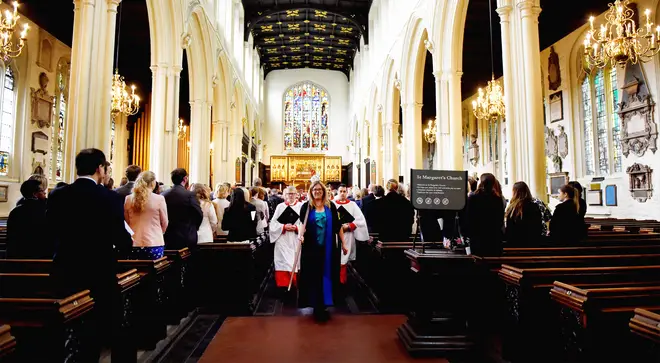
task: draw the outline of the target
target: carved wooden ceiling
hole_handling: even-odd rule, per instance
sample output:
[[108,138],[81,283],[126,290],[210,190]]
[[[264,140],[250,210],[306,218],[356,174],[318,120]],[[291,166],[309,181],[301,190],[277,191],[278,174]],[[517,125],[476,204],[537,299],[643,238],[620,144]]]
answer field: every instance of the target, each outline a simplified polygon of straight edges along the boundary
[[373,0],[242,0],[245,12],[245,41],[251,33],[254,38],[254,46],[258,49],[265,76],[272,70],[283,69],[306,68],[328,69],[340,71],[349,76],[355,54],[359,47],[361,36],[368,44],[368,13]]

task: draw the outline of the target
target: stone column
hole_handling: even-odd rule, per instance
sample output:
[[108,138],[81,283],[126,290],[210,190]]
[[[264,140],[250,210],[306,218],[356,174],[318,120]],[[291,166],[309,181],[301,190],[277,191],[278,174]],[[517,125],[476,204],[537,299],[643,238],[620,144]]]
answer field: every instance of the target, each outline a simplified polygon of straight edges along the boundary
[[166,101],[165,105],[166,109],[164,123],[163,149],[159,151],[162,158],[162,164],[161,168],[163,175],[161,180],[167,184],[170,180],[170,172],[177,167],[178,122],[180,118],[179,113],[180,85],[180,74],[182,67],[178,65],[173,65],[168,68],[167,82]]
[[422,140],[422,125],[421,121],[422,103],[414,102],[412,103],[401,104],[404,109],[403,115],[404,119],[404,143],[406,158],[406,166],[407,170],[404,170],[405,175],[404,180],[409,183],[410,174],[409,176],[410,169],[421,169],[423,166],[423,156],[422,149],[423,145]]
[[[462,72],[458,71],[451,71],[448,76],[449,104],[449,157],[444,159],[449,162],[444,166],[451,170],[463,170],[463,164],[462,151],[463,147],[462,130],[462,115],[461,92],[461,82]],[[436,155],[439,155],[440,150],[437,150]],[[448,148],[442,148],[446,151]]]
[[545,165],[544,134],[544,125],[539,122],[543,119],[542,86],[540,80],[542,76],[539,48],[539,40],[538,19],[541,9],[534,1],[526,0],[518,0],[517,6],[520,11],[521,21],[522,44],[521,45],[524,63],[524,93],[526,97],[526,119],[527,123],[526,150],[529,156],[528,174],[531,179],[527,181],[534,196],[545,200],[547,195]]
[[191,107],[190,138],[191,147],[190,148],[190,183],[202,183],[206,184],[209,182],[210,170],[209,156],[210,152],[209,146],[210,140],[209,136],[210,126],[210,106],[208,102],[204,100],[194,100],[190,102]]
[[[115,13],[120,0],[74,0],[74,25],[72,41],[71,75],[69,83],[68,112],[65,159],[70,165],[65,168],[64,180],[70,181],[76,178],[76,173],[73,161],[77,152],[83,148],[94,147],[102,149],[109,158],[110,136],[110,120],[109,107],[105,114],[106,122],[102,122],[95,114],[95,107],[104,98],[108,98],[110,87],[106,91],[102,88],[104,83],[103,77],[111,77],[111,69],[106,69],[105,59],[112,56],[105,54],[108,48],[113,50],[114,42],[114,24],[107,24],[108,18]],[[98,64],[103,64],[101,69],[109,72],[98,71]]]
[[151,124],[149,137],[150,137],[149,169],[154,172],[158,180],[168,180],[167,176],[171,170],[164,170],[164,164],[165,138],[166,111],[168,106],[167,91],[168,66],[165,64],[150,66],[152,73],[152,95],[150,107],[151,107]]
[[504,100],[506,112],[507,161],[509,179],[509,183],[512,184],[519,180],[519,171],[516,158],[518,141],[516,135],[516,126],[517,120],[515,116],[514,91],[512,64],[512,51],[511,36],[512,30],[511,17],[512,5],[504,5],[497,8],[497,12],[500,17],[502,46],[503,68],[503,76]]

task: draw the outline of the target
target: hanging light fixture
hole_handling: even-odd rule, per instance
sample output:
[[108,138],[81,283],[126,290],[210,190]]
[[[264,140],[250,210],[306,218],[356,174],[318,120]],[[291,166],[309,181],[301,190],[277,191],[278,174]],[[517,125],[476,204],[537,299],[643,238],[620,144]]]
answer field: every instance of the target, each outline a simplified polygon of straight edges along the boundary
[[184,122],[183,119],[180,119],[178,124],[177,131],[177,136],[179,140],[182,140],[186,138],[187,128],[187,126],[182,122]]
[[140,97],[135,94],[135,85],[131,85],[131,92],[128,93],[124,77],[119,74],[118,69],[119,49],[121,22],[121,16],[123,7],[120,3],[117,37],[117,41],[115,61],[115,72],[113,76],[112,89],[111,113],[114,117],[119,114],[122,113],[128,116],[135,115],[139,110]]
[[616,0],[609,4],[609,9],[605,15],[606,24],[601,24],[598,33],[594,27],[594,16],[589,17],[590,28],[584,41],[585,51],[585,57],[588,64],[599,68],[605,68],[610,63],[622,66],[629,62],[633,64],[650,61],[660,50],[658,43],[660,36],[660,25],[653,29],[653,24],[650,20],[651,10],[645,10],[646,21],[645,25],[638,28],[634,19],[635,11],[629,7],[630,0]]
[[23,24],[23,28],[19,35],[18,44],[15,44],[12,39],[16,29],[17,22],[20,17],[18,14],[17,9],[19,5],[17,1],[13,1],[13,5],[14,9],[13,12],[6,10],[3,17],[0,13],[0,54],[5,62],[12,58],[18,57],[21,53],[27,38],[27,33],[29,29],[29,25],[26,23]]
[[493,121],[501,120],[505,118],[505,109],[503,89],[499,82],[495,80],[494,75],[493,42],[492,17],[491,0],[488,0],[489,2],[490,41],[491,71],[492,76],[491,80],[487,84],[485,91],[481,88],[478,89],[478,98],[472,102],[474,115],[478,119],[485,119]]

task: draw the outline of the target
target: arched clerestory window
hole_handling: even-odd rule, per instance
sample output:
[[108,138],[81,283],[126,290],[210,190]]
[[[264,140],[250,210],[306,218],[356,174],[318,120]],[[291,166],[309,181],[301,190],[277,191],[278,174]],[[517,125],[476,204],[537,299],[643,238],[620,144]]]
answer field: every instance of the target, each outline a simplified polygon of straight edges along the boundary
[[0,93],[0,102],[2,109],[2,116],[0,122],[0,176],[8,176],[10,172],[12,156],[16,113],[16,82],[14,70],[10,65],[0,63],[2,74],[2,90]]
[[603,176],[622,172],[622,152],[620,140],[620,133],[621,125],[618,113],[619,109],[619,90],[617,84],[618,70],[615,66],[602,69],[597,69],[584,76],[580,83],[581,106],[582,116],[582,133],[584,144],[584,175],[589,176]]
[[317,152],[328,151],[329,127],[329,116],[330,96],[325,89],[309,81],[305,81],[292,86],[284,94],[284,151]]

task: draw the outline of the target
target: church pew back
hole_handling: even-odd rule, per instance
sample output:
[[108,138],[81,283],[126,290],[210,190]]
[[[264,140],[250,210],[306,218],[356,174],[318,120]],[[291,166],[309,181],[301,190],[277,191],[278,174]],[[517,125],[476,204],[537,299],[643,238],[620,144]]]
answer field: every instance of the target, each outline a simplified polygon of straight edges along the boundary
[[17,343],[15,337],[11,333],[11,329],[9,325],[0,325],[0,359],[11,356],[15,349]]
[[557,303],[560,309],[559,316],[562,327],[562,346],[568,360],[595,361],[616,360],[631,361],[631,353],[629,349],[632,339],[629,329],[629,323],[637,307],[647,307],[653,309],[660,309],[660,285],[608,288],[579,288],[562,282],[556,281],[550,293],[553,301]]
[[632,345],[630,348],[631,351],[637,352],[638,361],[643,362],[655,362],[660,361],[660,308],[648,308],[644,309],[636,308],[634,314],[629,323],[629,328],[632,335],[631,341]]
[[18,361],[64,361],[66,356],[70,361],[88,361],[93,353],[88,349],[93,346],[89,341],[94,328],[90,318],[94,303],[88,290],[61,299],[25,298],[0,298],[0,325],[9,324],[12,328],[12,332],[18,343],[12,358]]

